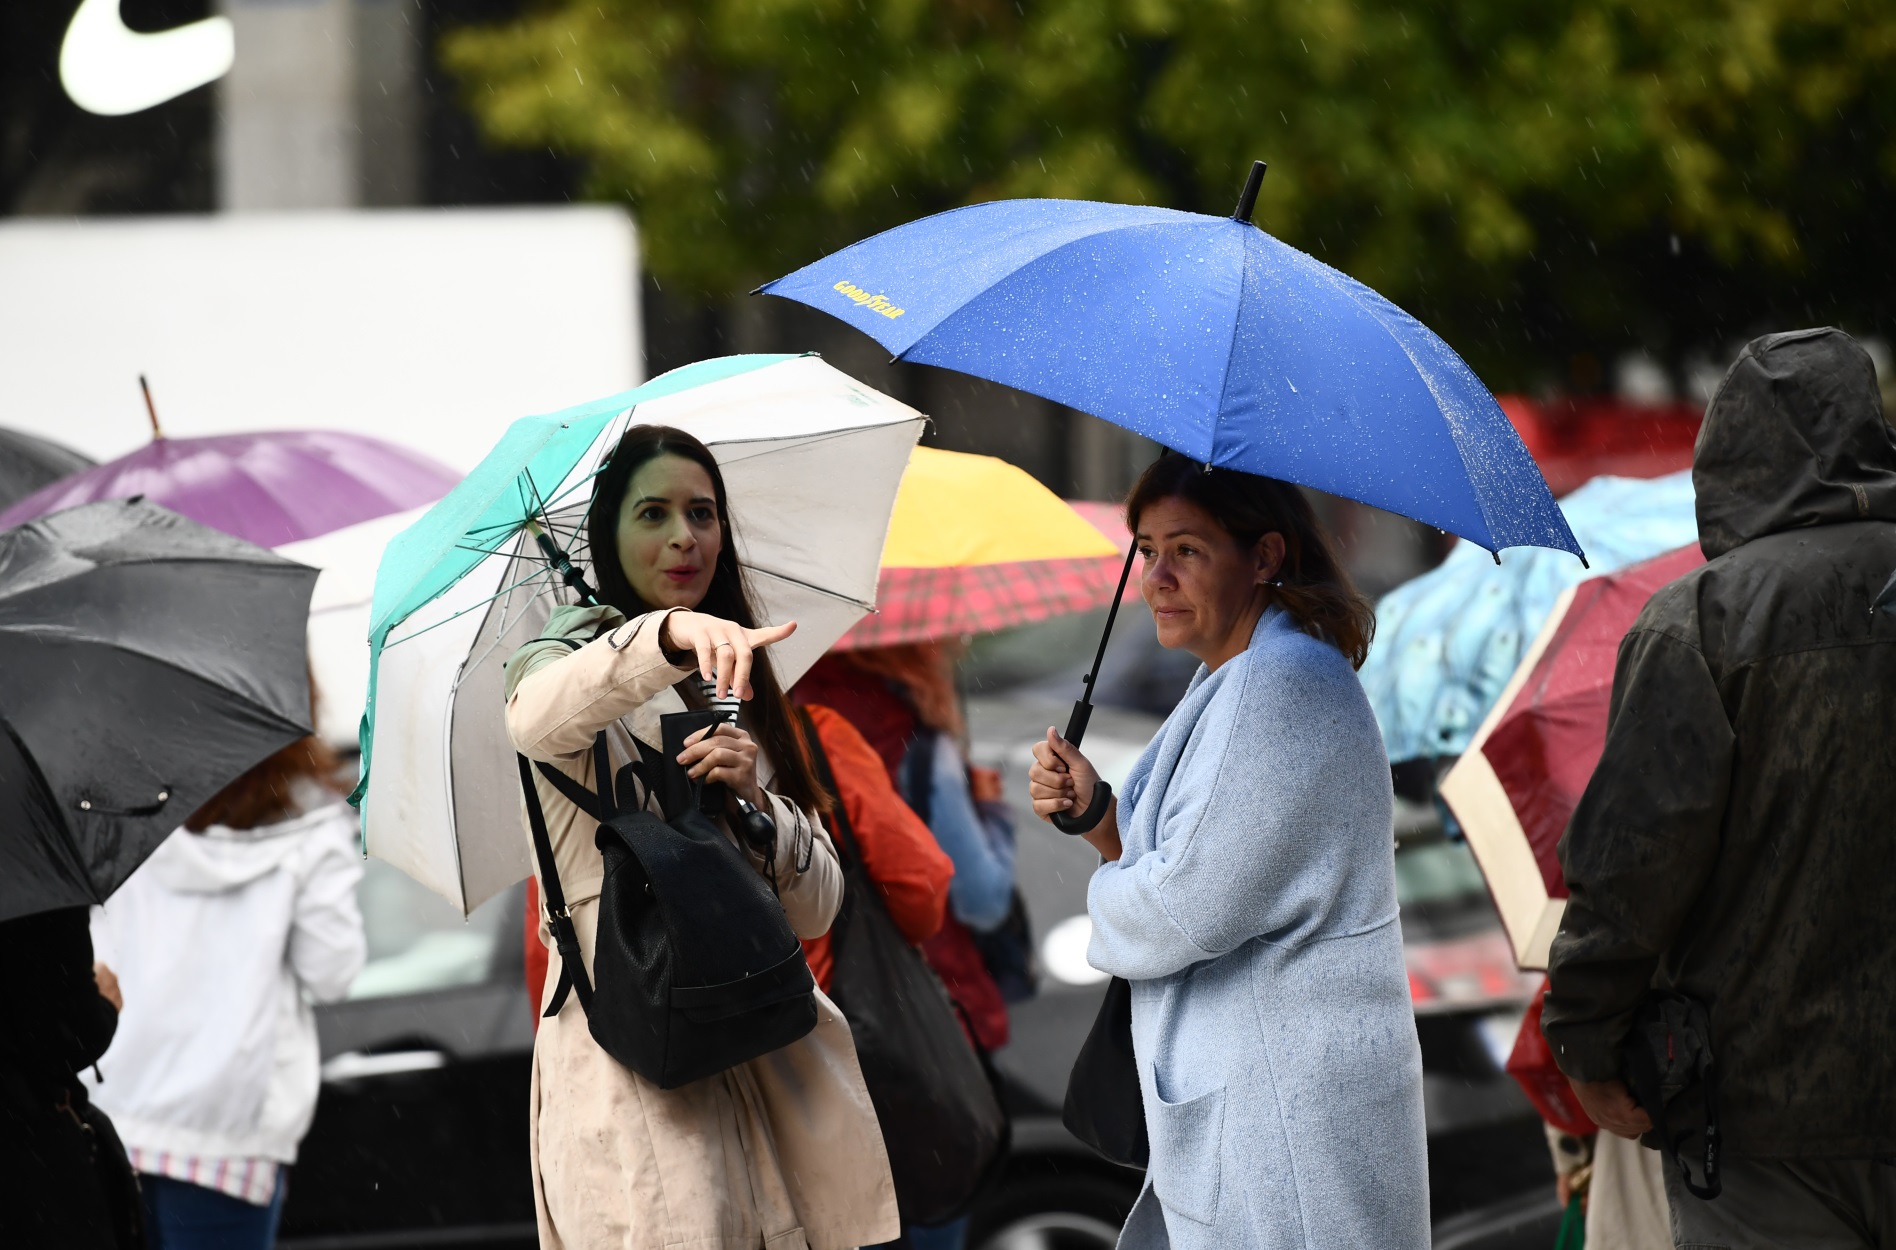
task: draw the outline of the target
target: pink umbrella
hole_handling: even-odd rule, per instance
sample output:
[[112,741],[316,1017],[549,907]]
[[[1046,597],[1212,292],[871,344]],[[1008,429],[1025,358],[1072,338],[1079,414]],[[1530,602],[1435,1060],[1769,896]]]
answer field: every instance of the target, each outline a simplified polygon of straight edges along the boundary
[[205,525],[264,547],[313,538],[347,526],[434,502],[459,481],[460,475],[427,456],[367,436],[332,430],[272,431],[177,439],[162,436],[153,414],[154,441],[135,452],[50,484],[0,513],[0,531],[82,503],[140,496]]

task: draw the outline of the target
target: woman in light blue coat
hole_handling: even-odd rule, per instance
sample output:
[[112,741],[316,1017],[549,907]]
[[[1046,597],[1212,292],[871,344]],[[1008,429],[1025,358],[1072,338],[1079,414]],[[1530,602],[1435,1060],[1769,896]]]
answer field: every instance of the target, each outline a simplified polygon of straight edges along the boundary
[[[1148,469],[1128,499],[1128,517],[1144,558],[1142,589],[1164,645],[1191,651],[1204,666],[1087,838],[1106,860],[1090,882],[1091,964],[1131,982],[1133,1039],[1152,1154],[1146,1183],[1119,1243],[1135,1250],[1323,1247],[1427,1250],[1429,1231],[1421,1062],[1402,952],[1394,879],[1391,781],[1380,735],[1356,675],[1374,625],[1371,607],[1351,586],[1307,501],[1294,486],[1167,456]],[[1037,815],[1086,810],[1099,776],[1081,752],[1049,730],[1028,777]]]

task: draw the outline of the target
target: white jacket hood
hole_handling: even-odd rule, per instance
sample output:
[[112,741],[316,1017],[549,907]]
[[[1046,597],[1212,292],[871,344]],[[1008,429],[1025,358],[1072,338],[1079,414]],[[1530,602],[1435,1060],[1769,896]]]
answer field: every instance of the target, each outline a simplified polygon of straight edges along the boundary
[[180,828],[149,858],[148,869],[166,888],[186,894],[216,894],[238,889],[287,864],[299,854],[305,833],[337,819],[336,804],[291,819],[242,831],[215,824],[197,835]]

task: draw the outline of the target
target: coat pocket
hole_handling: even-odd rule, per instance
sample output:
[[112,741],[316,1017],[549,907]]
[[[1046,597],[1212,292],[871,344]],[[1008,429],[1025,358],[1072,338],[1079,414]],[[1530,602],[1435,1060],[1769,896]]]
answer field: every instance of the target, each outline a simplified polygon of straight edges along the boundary
[[1223,1117],[1226,1090],[1222,1087],[1182,1102],[1172,1104],[1155,1097],[1151,1103],[1153,1117],[1148,1127],[1151,1147],[1149,1170],[1154,1193],[1166,1209],[1200,1223],[1211,1224],[1215,1219],[1220,1191]]

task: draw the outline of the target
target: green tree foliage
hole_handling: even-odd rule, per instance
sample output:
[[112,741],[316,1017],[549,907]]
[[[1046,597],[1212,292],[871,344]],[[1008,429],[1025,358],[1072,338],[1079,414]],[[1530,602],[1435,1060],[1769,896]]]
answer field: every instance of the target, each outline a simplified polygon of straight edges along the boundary
[[1018,195],[1088,197],[1227,213],[1251,159],[1271,160],[1258,224],[1354,275],[1426,318],[1505,383],[1517,384],[1575,351],[1644,342],[1663,351],[1751,329],[1759,318],[1877,320],[1889,311],[1888,205],[1896,204],[1896,2],[1882,0],[1209,0],[541,0],[508,24],[450,31],[441,51],[492,142],[551,147],[583,159],[592,196],[631,202],[643,226],[650,269],[665,283],[720,300],[871,232],[954,205]]

